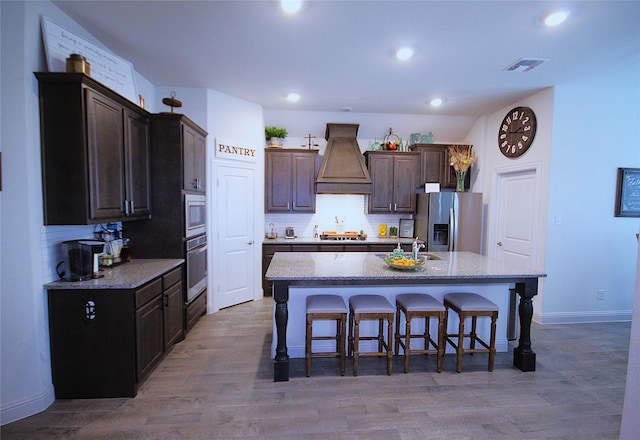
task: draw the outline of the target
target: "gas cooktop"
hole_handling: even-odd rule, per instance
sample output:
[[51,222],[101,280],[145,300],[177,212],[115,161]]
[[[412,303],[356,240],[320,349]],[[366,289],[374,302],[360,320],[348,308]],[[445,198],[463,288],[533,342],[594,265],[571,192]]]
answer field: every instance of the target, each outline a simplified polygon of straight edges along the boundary
[[354,232],[347,231],[343,233],[338,233],[334,231],[325,231],[320,235],[320,239],[325,240],[366,240],[366,237],[357,232],[353,231]]

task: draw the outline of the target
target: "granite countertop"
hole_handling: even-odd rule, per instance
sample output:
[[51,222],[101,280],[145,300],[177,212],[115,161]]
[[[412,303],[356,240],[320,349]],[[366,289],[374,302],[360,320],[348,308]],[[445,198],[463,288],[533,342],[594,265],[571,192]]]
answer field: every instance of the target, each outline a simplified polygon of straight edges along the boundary
[[430,279],[457,280],[489,279],[504,280],[518,278],[535,278],[547,276],[543,272],[512,264],[469,252],[430,252],[427,254],[438,259],[428,259],[423,270],[399,270],[388,267],[383,258],[385,254],[369,252],[346,252],[342,253],[324,252],[298,252],[292,253],[276,252],[265,275],[266,280],[387,280]]
[[63,280],[54,281],[44,285],[45,290],[95,289],[134,289],[159,276],[168,271],[177,267],[184,262],[184,259],[135,259],[130,262],[121,264],[110,268],[103,268],[104,277],[85,281],[70,282]]
[[395,246],[397,243],[408,244],[412,243],[415,239],[411,238],[393,238],[373,236],[367,236],[366,240],[330,240],[311,237],[300,237],[290,238],[280,237],[273,239],[264,239],[262,244],[325,244],[348,245],[377,244],[387,244]]

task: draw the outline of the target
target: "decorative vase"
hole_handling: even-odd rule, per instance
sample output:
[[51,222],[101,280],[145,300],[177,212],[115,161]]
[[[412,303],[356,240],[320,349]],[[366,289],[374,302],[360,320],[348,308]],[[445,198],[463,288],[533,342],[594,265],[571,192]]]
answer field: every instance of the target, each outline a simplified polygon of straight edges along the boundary
[[277,138],[273,137],[269,139],[268,143],[269,147],[274,148],[282,148],[283,144],[283,139],[281,138]]
[[456,174],[456,192],[464,192],[465,190],[464,185],[467,171],[457,171]]

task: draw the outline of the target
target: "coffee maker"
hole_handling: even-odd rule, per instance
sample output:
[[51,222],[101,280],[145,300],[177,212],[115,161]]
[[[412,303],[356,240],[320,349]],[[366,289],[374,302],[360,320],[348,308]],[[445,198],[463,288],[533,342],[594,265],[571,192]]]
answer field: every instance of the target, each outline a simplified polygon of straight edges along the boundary
[[63,242],[62,245],[64,261],[60,263],[64,264],[64,271],[60,272],[60,264],[58,265],[58,274],[67,281],[83,281],[103,277],[99,273],[98,255],[104,252],[104,242],[95,240],[86,240],[72,240]]

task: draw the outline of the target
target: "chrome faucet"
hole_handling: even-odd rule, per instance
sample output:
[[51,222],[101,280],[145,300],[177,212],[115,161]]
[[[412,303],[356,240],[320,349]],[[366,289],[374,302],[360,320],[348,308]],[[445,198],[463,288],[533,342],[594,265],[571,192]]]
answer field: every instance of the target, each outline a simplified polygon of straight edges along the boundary
[[419,251],[421,248],[425,248],[425,246],[424,242],[418,240],[418,237],[416,237],[412,245],[412,256],[414,260],[417,260]]

